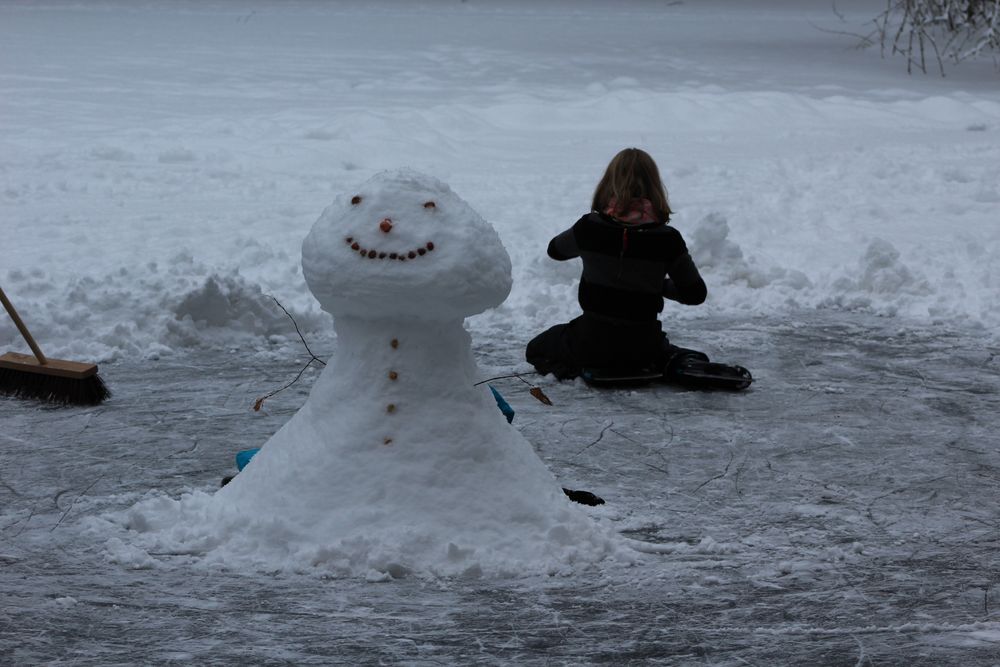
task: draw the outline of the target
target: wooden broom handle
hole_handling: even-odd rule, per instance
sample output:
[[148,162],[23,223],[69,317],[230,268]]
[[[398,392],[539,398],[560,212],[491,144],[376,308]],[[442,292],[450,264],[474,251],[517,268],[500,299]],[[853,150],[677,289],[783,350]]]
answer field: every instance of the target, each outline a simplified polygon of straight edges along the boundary
[[19,316],[13,305],[8,299],[0,287],[0,300],[16,326],[34,353],[40,364],[45,365],[48,361],[37,344],[24,323]]

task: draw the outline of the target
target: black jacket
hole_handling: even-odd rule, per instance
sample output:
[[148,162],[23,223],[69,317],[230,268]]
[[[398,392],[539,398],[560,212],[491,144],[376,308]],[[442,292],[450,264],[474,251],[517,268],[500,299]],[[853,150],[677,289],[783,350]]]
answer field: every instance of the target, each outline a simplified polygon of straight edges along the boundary
[[706,299],[707,289],[690,255],[679,231],[665,223],[626,224],[605,214],[591,212],[578,220],[574,225],[551,240],[548,247],[548,255],[557,261],[581,257],[584,263],[579,288],[579,302],[584,311],[618,319],[637,321],[655,320],[663,308],[663,299],[667,298],[687,305],[698,305]]

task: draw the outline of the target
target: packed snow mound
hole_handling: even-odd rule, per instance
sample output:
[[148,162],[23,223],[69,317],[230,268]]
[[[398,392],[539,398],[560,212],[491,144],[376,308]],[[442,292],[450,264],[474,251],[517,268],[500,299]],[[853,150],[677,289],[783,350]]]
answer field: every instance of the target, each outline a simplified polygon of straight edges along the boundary
[[801,291],[812,286],[808,277],[802,272],[775,266],[763,266],[754,259],[746,257],[740,245],[730,239],[730,229],[726,217],[720,213],[713,212],[703,218],[691,237],[692,253],[700,270],[708,275],[714,276],[726,285],[741,284],[753,289],[759,289],[777,285]]
[[[49,356],[105,362],[127,357],[154,358],[198,348],[215,347],[286,350],[298,349],[299,342],[291,320],[274,301],[267,287],[234,267],[210,267],[193,260],[190,255],[178,254],[165,264],[151,262],[63,282],[51,272],[38,269],[8,272],[1,283]],[[308,300],[295,298],[285,287],[277,293],[304,333],[328,330],[330,318]],[[26,346],[10,319],[0,313],[0,349],[22,349]]]
[[856,280],[843,279],[834,286],[855,291],[878,294],[910,294],[922,296],[928,294],[932,291],[928,281],[916,277],[909,267],[900,261],[901,254],[894,245],[883,239],[875,239],[867,247],[860,261],[860,274]]
[[511,290],[511,261],[495,230],[449,187],[435,178],[406,169],[379,173],[353,191],[342,195],[324,211],[303,243],[303,270],[307,283],[325,311],[338,315],[440,318],[469,316],[501,304]]
[[199,329],[225,329],[266,336],[287,332],[289,320],[269,296],[265,295],[259,285],[250,283],[241,276],[212,274],[200,285],[186,292],[172,308],[176,320],[180,322],[189,321]]

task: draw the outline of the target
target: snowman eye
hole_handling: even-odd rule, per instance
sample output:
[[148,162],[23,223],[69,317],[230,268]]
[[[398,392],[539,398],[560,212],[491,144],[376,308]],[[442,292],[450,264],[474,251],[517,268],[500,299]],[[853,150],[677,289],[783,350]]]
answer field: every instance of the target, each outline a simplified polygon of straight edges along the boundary
[[424,209],[435,209],[436,205],[434,201],[428,201],[423,204]]
[[362,199],[363,198],[359,195],[355,195],[351,200],[351,204],[353,205],[357,205],[361,203]]

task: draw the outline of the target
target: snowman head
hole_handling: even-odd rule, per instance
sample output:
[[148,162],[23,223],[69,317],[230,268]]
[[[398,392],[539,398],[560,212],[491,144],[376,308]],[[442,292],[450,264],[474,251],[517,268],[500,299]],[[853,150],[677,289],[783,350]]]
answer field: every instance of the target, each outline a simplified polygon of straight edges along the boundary
[[354,190],[337,198],[320,216],[303,242],[302,263],[305,280],[324,310],[336,315],[381,318],[398,316],[437,319],[463,318],[501,304],[511,289],[511,261],[495,230],[447,185],[434,178],[406,169],[379,173]]

